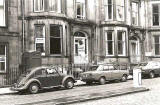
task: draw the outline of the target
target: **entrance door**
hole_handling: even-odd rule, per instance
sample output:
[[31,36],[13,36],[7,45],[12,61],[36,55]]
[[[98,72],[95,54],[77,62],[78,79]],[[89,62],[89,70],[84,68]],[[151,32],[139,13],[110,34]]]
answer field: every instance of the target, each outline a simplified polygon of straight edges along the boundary
[[135,40],[131,40],[130,43],[131,47],[129,48],[131,48],[130,52],[131,58],[131,63],[136,63],[140,62],[140,52],[139,54],[140,50],[139,45],[139,41]]
[[84,35],[79,36],[75,35],[77,36],[74,36],[74,63],[77,64],[81,64],[88,63],[88,46],[87,48],[88,44],[88,41],[84,34],[82,33],[80,33]]

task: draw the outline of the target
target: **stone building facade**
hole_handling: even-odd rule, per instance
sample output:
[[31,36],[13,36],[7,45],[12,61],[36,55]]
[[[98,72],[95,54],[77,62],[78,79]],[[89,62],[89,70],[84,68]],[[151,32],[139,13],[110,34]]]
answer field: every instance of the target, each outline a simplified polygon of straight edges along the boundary
[[159,61],[160,59],[160,46],[159,48],[160,39],[159,41],[160,35],[160,23],[159,25],[160,17],[160,8],[159,4],[160,6],[160,1],[158,0],[148,0],[148,4],[146,9],[147,13],[147,17],[146,15],[147,20],[146,23],[147,25],[146,30],[147,28],[146,34],[145,47],[144,45],[145,51],[145,56],[149,59],[147,60],[152,60]]
[[[21,37],[19,33],[19,27],[20,27],[18,23],[18,1],[16,0],[0,0],[0,79],[4,78],[4,75],[8,74],[9,71],[18,70],[21,59],[19,55],[21,55]],[[2,80],[1,82],[0,80],[0,86],[1,84]]]
[[29,0],[25,1],[24,5],[25,11],[25,51],[34,50],[38,50],[42,52],[42,64],[64,64],[68,63],[81,64],[93,63],[102,62],[110,63],[114,62],[131,63],[135,63],[142,62],[143,58],[144,50],[143,43],[146,25],[143,19],[145,18],[145,7],[147,3],[146,0],[120,0],[122,1],[114,0]]
[[159,42],[160,44],[159,35],[160,31],[159,26],[159,6],[159,0],[1,0],[0,3],[0,73],[4,74],[12,67],[17,67],[17,68],[21,65],[21,61],[22,53],[26,51],[41,51],[42,63],[43,65],[54,64],[79,64],[98,63],[102,62],[109,63],[115,63],[113,62],[123,63],[136,64],[150,60],[159,60],[160,51]]

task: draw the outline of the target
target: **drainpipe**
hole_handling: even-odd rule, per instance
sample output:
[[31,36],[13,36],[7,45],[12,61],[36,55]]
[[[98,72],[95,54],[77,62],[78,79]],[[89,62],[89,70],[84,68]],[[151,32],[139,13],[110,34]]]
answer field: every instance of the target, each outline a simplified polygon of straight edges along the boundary
[[24,13],[25,9],[24,6],[25,8],[24,3],[25,5],[24,0],[21,0],[21,6],[22,20],[22,54],[25,50],[25,28],[24,17]]

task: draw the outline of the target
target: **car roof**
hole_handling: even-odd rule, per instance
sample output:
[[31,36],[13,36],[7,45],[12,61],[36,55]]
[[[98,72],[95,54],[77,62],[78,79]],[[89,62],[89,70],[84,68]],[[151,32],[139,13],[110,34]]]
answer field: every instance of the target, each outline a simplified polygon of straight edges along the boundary
[[33,72],[37,71],[37,70],[45,68],[49,68],[51,66],[38,66],[40,67],[36,67],[28,69],[29,70]]

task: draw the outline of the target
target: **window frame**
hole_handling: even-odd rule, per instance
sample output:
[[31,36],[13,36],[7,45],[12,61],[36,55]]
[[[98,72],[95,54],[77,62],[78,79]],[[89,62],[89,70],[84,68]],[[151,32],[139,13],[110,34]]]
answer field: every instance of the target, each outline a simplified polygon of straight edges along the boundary
[[[153,46],[154,50],[154,55],[156,56],[160,56],[160,40],[160,35],[153,35],[153,42],[154,48]],[[154,46],[157,44],[159,45],[158,48],[159,46],[159,53],[158,51],[159,54],[156,54],[156,50],[155,52],[156,47]],[[155,37],[159,36],[157,37],[159,37],[159,43],[156,43],[155,42]]]
[[[139,3],[134,1],[131,2],[131,24],[135,26],[138,26],[139,24]],[[136,24],[133,23],[133,13],[136,13],[137,19]],[[135,3],[137,7],[137,11],[134,11],[133,9],[133,5],[132,4]]]
[[54,1],[52,0],[48,0],[48,8],[49,12],[57,12],[58,10],[58,4],[57,0],[53,0],[55,1],[55,6],[54,10],[50,10],[51,3],[49,3]]
[[[121,4],[120,6],[116,1],[116,20],[119,21],[124,21],[125,19],[125,0],[123,0],[123,5]],[[118,10],[117,9],[118,7],[122,8],[122,17],[124,18],[118,18]]]
[[[115,54],[115,38],[114,31],[112,30],[109,30],[105,31],[105,38],[106,52],[106,56],[114,56]],[[108,48],[108,42],[112,42],[112,53],[114,54],[108,54],[109,49]],[[108,36],[107,38],[108,34],[108,32],[111,32],[112,34],[112,40],[108,40]]]
[[[39,1],[37,0],[33,0],[34,12],[44,12],[44,7],[45,3],[44,5],[44,0],[39,0],[43,2],[40,3],[43,3],[42,8],[42,10],[36,10],[36,1]],[[37,3],[37,5],[38,5],[38,4]]]
[[[79,19],[85,19],[86,17],[86,1],[84,0],[84,2],[79,2],[81,1],[76,0],[75,5],[76,3],[75,7],[76,5],[76,18]],[[77,7],[78,3],[80,5],[82,9],[81,10],[82,14],[80,15],[77,15]],[[77,17],[79,16],[80,18]]]
[[[160,3],[152,3],[152,22],[152,26],[160,26],[160,8]],[[159,24],[158,22],[159,25],[153,25],[154,24],[154,20],[153,19],[154,19],[153,6],[154,5],[158,5],[158,14],[157,12],[158,16],[158,18]]]
[[5,47],[5,55],[0,55],[0,58],[4,59],[2,58],[6,59],[4,61],[0,61],[0,62],[4,62],[5,64],[5,69],[3,70],[0,69],[0,73],[5,73],[7,70],[7,44],[3,43],[0,43],[0,45],[4,45]]
[[[109,21],[113,20],[113,16],[114,12],[113,9],[114,5],[113,0],[111,0],[112,2],[113,3],[109,4],[108,5],[108,0],[107,1],[106,3],[107,3],[106,5],[105,2],[106,0],[104,0],[104,7],[105,17],[105,21]],[[111,9],[112,10],[111,14],[111,18],[109,20],[109,14],[108,16],[109,12],[108,13],[109,9],[108,10],[109,7],[107,6],[111,5],[112,6]]]
[[[118,30],[117,33],[117,55],[120,56],[126,56],[126,31]],[[122,53],[123,54],[119,54],[119,50],[118,45],[119,47],[119,42],[123,43],[122,48],[123,48]],[[121,42],[118,38],[118,32],[122,32],[122,40]]]
[[[2,4],[3,12],[3,25],[0,24],[0,27],[6,27],[6,0],[3,0],[3,6]],[[1,9],[1,5],[0,7]]]
[[[51,26],[56,26],[60,28],[60,36],[58,37],[53,37],[54,36],[51,37],[51,33],[49,33],[50,35],[49,36],[49,41],[50,39],[49,43],[50,41],[49,46],[50,46],[49,50],[49,54],[55,56],[61,56],[63,52],[62,50],[63,48],[63,26],[62,25],[50,24],[50,29],[51,31]],[[50,43],[51,39],[52,38],[54,38],[58,39],[59,37],[60,41],[60,45],[61,49],[60,47],[60,53],[58,54],[52,54],[51,51],[51,41]]]
[[43,24],[35,24],[34,26],[36,31],[36,27],[38,26],[42,26],[43,28],[43,37],[39,37],[41,38],[37,37],[37,36],[35,32],[34,31],[35,41],[35,51],[37,51],[36,47],[37,49],[37,43],[41,44],[39,43],[43,44],[44,52],[41,52],[42,57],[43,56],[47,55],[45,54],[46,50],[45,45],[46,47],[46,40],[45,42],[46,38],[45,29],[45,25]]

